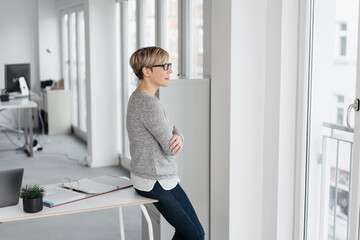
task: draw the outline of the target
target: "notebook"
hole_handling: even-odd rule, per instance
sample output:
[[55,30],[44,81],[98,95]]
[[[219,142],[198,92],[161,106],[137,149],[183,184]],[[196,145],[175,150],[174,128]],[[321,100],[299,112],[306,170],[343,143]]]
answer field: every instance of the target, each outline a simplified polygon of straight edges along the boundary
[[132,186],[132,183],[130,179],[123,177],[118,177],[106,175],[102,176],[101,176],[93,178],[86,178],[79,180],[75,180],[70,182],[66,182],[63,184],[65,188],[69,188],[70,189],[79,191],[90,194],[100,194],[120,189],[126,188]]
[[44,205],[50,207],[61,205],[67,203],[73,202],[88,197],[84,194],[76,192],[57,186],[52,185],[44,186],[45,190],[45,195],[43,201]]
[[20,190],[21,188],[23,177],[24,168],[19,168],[17,169],[0,170],[0,207],[5,207],[15,205],[17,205],[19,201]]

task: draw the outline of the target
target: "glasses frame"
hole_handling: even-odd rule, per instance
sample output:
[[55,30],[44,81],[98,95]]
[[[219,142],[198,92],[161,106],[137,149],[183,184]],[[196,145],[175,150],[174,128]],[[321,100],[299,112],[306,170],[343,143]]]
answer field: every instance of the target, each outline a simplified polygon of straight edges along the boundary
[[167,70],[172,69],[172,63],[166,63],[168,64],[157,65],[153,65],[150,67],[162,67],[164,71],[169,71]]

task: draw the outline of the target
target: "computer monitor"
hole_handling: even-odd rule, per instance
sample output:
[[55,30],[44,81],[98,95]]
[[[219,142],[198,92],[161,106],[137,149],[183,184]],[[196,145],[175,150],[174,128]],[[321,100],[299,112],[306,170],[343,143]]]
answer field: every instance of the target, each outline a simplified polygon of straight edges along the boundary
[[29,62],[24,64],[6,64],[5,67],[5,87],[8,91],[9,93],[14,92],[19,92],[21,91],[20,87],[19,80],[20,77],[24,77],[28,88],[30,90],[31,85],[30,76],[30,66]]

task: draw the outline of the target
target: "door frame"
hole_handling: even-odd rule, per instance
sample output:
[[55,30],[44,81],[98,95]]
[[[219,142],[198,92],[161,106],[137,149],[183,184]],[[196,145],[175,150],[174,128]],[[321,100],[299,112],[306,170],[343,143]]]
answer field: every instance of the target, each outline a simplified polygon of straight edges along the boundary
[[[355,114],[354,128],[353,159],[351,168],[352,170],[350,186],[350,209],[349,213],[350,225],[350,233],[349,240],[359,240],[359,234],[360,202],[360,167],[360,115],[359,111],[354,111],[352,108],[351,112],[351,116]],[[355,98],[360,98],[360,45],[360,3],[359,6],[358,21],[358,25],[357,60],[356,85]]]
[[[76,46],[76,52],[77,58],[79,53],[78,38],[78,30],[77,21],[78,13],[82,11],[84,13],[85,29],[86,32],[86,25],[85,8],[84,4],[80,4],[61,10],[60,13],[60,24],[61,40],[60,44],[61,48],[61,68],[63,74],[64,60],[63,51],[64,51],[62,42],[63,38],[62,33],[62,19],[64,15],[68,14],[68,24],[67,28],[68,42],[68,50],[67,48],[69,60],[71,56],[70,51],[70,43],[71,37],[69,25],[70,25],[70,14],[75,12],[76,24],[75,28]],[[78,126],[74,126],[72,123],[72,130],[74,134],[87,143],[87,132],[82,130],[80,127],[80,123],[82,119],[80,108],[84,107],[88,108],[86,101],[85,104],[81,103],[80,94],[80,82],[79,77],[80,73],[78,59],[77,60],[77,69],[76,73],[77,77],[77,100],[78,104],[77,115],[76,117],[78,122]],[[69,78],[69,82],[64,83],[65,87],[71,91],[71,83],[72,79],[71,75],[72,67],[70,63],[68,68],[69,74],[68,73]],[[71,114],[73,114],[73,107],[71,107]],[[86,45],[84,49],[86,55]],[[87,96],[84,100],[87,101]],[[85,62],[85,68],[87,65]],[[73,100],[71,96],[71,102]],[[85,126],[86,130],[88,128]],[[86,40],[85,42],[84,44],[86,44]],[[84,118],[87,119],[87,117]],[[86,57],[85,60],[86,62]],[[86,91],[87,94],[87,90]]]
[[308,81],[310,52],[310,41],[312,33],[312,29],[310,29],[311,23],[311,5],[313,0],[308,0],[304,1],[299,1],[300,8],[299,17],[299,30],[298,28],[299,35],[298,58],[298,94],[297,113],[296,136],[296,163],[295,170],[294,213],[294,231],[293,240],[304,240],[305,215],[306,183],[306,177],[307,131],[307,116],[309,108],[307,100],[308,98],[309,83]]

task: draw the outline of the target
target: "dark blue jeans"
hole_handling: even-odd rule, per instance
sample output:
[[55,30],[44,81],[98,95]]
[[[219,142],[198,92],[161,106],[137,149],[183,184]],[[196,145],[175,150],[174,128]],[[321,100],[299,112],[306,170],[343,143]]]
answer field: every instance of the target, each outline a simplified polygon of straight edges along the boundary
[[168,191],[163,189],[159,183],[160,182],[156,182],[153,189],[149,192],[142,191],[135,189],[139,195],[146,197],[156,199],[160,201],[154,204],[159,211],[164,217],[175,229],[175,234],[172,240],[203,240],[205,235],[203,228],[189,199],[179,184],[174,188]]

